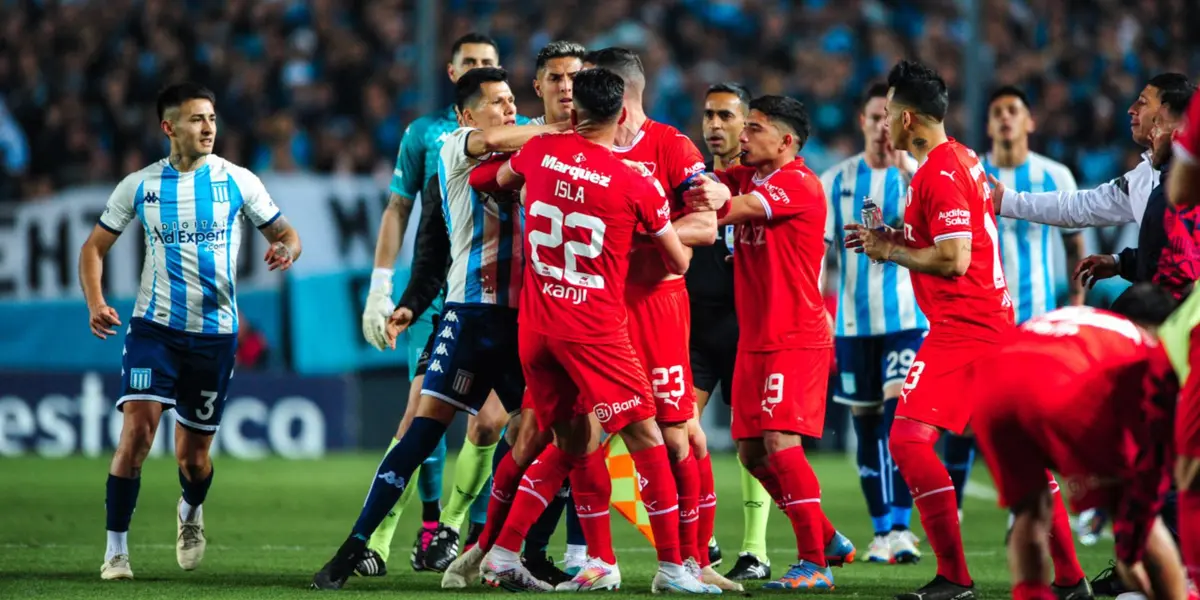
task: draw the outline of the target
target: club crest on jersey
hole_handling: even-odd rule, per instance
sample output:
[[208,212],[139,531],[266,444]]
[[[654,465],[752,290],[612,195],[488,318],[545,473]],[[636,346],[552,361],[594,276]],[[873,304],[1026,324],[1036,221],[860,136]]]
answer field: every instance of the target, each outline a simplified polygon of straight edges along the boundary
[[581,152],[576,154],[573,158],[576,163],[584,162],[586,159],[586,157],[584,153]]
[[215,203],[228,203],[230,200],[229,188],[228,181],[212,182],[212,201]]
[[461,395],[465,395],[469,393],[471,389],[473,381],[473,373],[460,369],[456,373],[456,374],[452,384],[452,389],[457,393]]
[[151,388],[152,378],[152,370],[148,368],[135,368],[130,370],[130,388],[136,390],[145,390]]

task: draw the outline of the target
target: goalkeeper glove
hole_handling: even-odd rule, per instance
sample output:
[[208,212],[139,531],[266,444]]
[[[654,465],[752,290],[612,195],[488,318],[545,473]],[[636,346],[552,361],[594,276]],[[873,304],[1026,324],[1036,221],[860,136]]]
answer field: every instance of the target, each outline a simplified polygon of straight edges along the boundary
[[391,297],[393,286],[392,281],[393,269],[375,268],[372,274],[370,289],[362,317],[362,330],[365,340],[380,351],[388,348],[388,339],[386,333],[387,322],[395,307]]

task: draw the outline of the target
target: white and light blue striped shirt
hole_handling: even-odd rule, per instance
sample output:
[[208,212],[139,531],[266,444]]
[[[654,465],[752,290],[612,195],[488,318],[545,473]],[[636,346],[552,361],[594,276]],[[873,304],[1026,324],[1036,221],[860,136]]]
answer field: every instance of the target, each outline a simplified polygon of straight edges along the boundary
[[[1004,272],[1014,304],[1015,322],[1019,324],[1056,309],[1057,266],[1053,254],[1054,238],[1061,235],[1061,230],[1053,226],[1000,216],[997,221]],[[1008,189],[1018,192],[1041,192],[1074,191],[1078,188],[1069,167],[1031,151],[1025,163],[1014,168],[1001,168],[994,166],[990,152],[985,158],[984,165],[987,173],[995,177]]]
[[903,227],[908,185],[897,168],[871,169],[861,153],[839,163],[820,177],[829,203],[826,233],[827,240],[835,241],[840,265],[839,301],[834,334],[839,337],[875,336],[909,330],[927,330],[930,325],[916,303],[909,270],[890,262],[880,265],[872,264],[869,258],[844,248],[841,243],[844,224],[860,222],[864,197],[869,196],[881,207],[885,224],[898,230]]
[[165,158],[128,176],[119,183],[109,199],[98,225],[118,235],[136,216],[143,224],[146,249],[139,292],[133,315],[187,333],[230,334],[237,333],[238,321],[235,288],[237,257],[241,239],[242,214],[260,229],[275,221],[281,214],[258,177],[249,171],[215,155],[209,155],[202,167],[190,172],[178,172]]
[[469,156],[466,151],[468,137],[473,128],[463,127],[452,133],[441,148],[438,170],[444,212],[451,245],[451,265],[447,277],[446,303],[489,304],[513,308],[518,308],[523,270],[523,234],[524,214],[521,205],[515,201],[498,202],[488,195],[478,192],[469,185],[469,174],[483,159]]

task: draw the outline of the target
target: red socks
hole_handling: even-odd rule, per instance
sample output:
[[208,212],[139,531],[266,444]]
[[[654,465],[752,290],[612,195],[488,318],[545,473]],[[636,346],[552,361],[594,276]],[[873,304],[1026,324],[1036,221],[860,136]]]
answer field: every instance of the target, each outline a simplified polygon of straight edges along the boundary
[[643,502],[647,511],[655,541],[658,561],[682,565],[679,536],[679,508],[678,495],[665,446],[659,445],[630,454],[639,476],[639,485]]
[[690,557],[700,562],[700,555],[698,542],[700,482],[697,462],[689,447],[689,454],[685,459],[672,464],[672,470],[677,488],[679,503],[680,543],[681,557],[685,560]]
[[1057,600],[1057,597],[1052,590],[1049,585],[1041,582],[1022,582],[1015,585],[1013,589],[1013,600]]
[[486,522],[476,544],[485,552],[489,551],[495,542],[498,534],[505,522],[525,469],[520,467],[515,461],[511,452],[503,456],[493,475],[493,484],[491,496],[488,506]]
[[1053,515],[1049,538],[1049,547],[1054,569],[1054,583],[1059,586],[1071,586],[1076,584],[1086,577],[1078,561],[1073,543],[1073,533],[1069,516],[1060,494],[1059,487],[1052,475],[1048,471],[1049,485],[1052,493]]
[[1177,496],[1179,533],[1182,557],[1188,575],[1193,585],[1200,587],[1200,491],[1190,490],[1179,490]]
[[544,511],[550,501],[561,487],[563,481],[568,475],[575,463],[575,458],[567,454],[551,444],[526,471],[520,482],[517,493],[506,521],[495,543],[496,546],[519,553],[528,530]]
[[780,506],[780,500],[783,494],[780,482],[774,471],[770,466],[751,469],[750,472],[763,486],[777,506]]
[[823,567],[826,563],[824,551],[825,546],[823,516],[820,506],[820,489],[818,481],[800,445],[771,455],[768,460],[777,477],[782,493],[779,503],[791,522],[796,539],[798,559],[810,562]]
[[938,574],[959,585],[970,586],[972,582],[966,563],[957,511],[956,494],[948,472],[934,451],[934,445],[940,432],[937,428],[907,419],[898,419],[892,426],[889,443],[892,456],[910,490],[920,514],[922,524],[938,562]]
[[696,539],[698,548],[700,552],[699,562],[701,567],[709,566],[708,551],[708,545],[713,536],[715,528],[716,505],[715,484],[712,468],[711,455],[706,454],[703,458],[697,459],[699,471],[700,494],[699,499],[699,525]]
[[609,510],[612,494],[612,485],[605,461],[605,450],[601,448],[579,460],[570,475],[570,482],[580,526],[586,539],[588,555],[604,561],[609,564],[616,564],[616,559],[613,549]]

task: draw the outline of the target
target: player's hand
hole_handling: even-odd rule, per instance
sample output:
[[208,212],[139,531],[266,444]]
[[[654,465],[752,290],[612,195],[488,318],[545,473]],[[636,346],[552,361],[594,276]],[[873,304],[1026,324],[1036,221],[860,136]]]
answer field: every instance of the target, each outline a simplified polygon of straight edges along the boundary
[[1113,277],[1118,274],[1118,263],[1111,255],[1103,254],[1098,254],[1086,257],[1078,263],[1073,277],[1079,279],[1082,284],[1089,289],[1093,288],[1097,281]]
[[1004,195],[1005,187],[997,178],[990,174],[987,174],[987,178],[992,189],[991,195],[991,199],[996,216],[1000,214]]
[[267,251],[264,258],[269,267],[268,271],[273,271],[277,270],[284,271],[288,270],[293,264],[293,255],[290,247],[282,242],[274,242]]
[[413,319],[413,313],[411,309],[405,306],[401,306],[396,308],[387,321],[385,334],[387,339],[388,347],[394,350],[396,346],[396,341],[400,334],[404,332],[411,323]]
[[374,347],[381,351],[390,346],[387,334],[388,322],[395,308],[391,298],[390,289],[380,289],[369,292],[362,318],[362,330],[365,340]]
[[1140,592],[1148,597],[1153,598],[1153,593],[1148,574],[1143,563],[1140,561],[1131,565],[1119,560],[1115,564],[1115,571],[1122,582],[1126,587],[1128,591]]
[[697,178],[697,183],[683,193],[683,198],[691,210],[700,212],[705,211],[716,211],[720,209],[730,200],[732,195],[730,189],[725,184],[705,176]]
[[885,226],[880,229],[870,229],[860,224],[852,223],[843,227],[847,233],[844,240],[844,245],[846,249],[854,250],[857,254],[865,254],[873,260],[887,261],[896,247],[904,243],[899,237],[899,231]]
[[110,335],[116,335],[116,331],[112,327],[120,326],[122,324],[116,311],[111,307],[105,304],[89,307],[89,323],[92,334],[103,340]]

